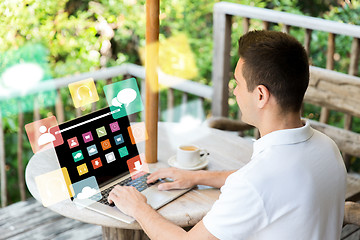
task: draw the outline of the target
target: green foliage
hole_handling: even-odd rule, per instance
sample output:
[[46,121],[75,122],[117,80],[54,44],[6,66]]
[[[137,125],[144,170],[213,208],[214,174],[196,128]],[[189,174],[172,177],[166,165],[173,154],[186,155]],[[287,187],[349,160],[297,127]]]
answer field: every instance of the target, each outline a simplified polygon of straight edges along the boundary
[[[18,63],[33,61],[39,63],[46,71],[44,79],[56,78],[99,69],[108,66],[114,66],[127,62],[141,64],[138,49],[145,46],[145,31],[146,27],[145,10],[145,0],[43,0],[5,0],[0,2],[0,77],[6,68]],[[162,0],[160,6],[160,41],[180,33],[187,35],[198,69],[198,75],[192,80],[205,84],[211,85],[213,49],[213,5],[220,0],[203,0]],[[264,8],[264,7],[296,14],[308,15],[360,25],[360,1],[353,1],[349,4],[340,5],[334,0],[299,1],[283,0],[230,0],[236,3]],[[17,147],[18,118],[16,114],[7,113],[4,119],[7,173],[9,181],[10,197],[14,202],[19,199],[17,183]],[[311,61],[314,66],[326,67],[326,58],[327,34],[313,31],[311,47]],[[351,38],[339,36],[336,40],[336,56],[335,67],[337,71],[347,72],[351,42]],[[237,40],[243,33],[241,18],[233,17],[233,25],[230,67],[234,70],[237,60]],[[75,111],[68,89],[64,88],[59,91],[63,101],[66,119],[75,118]],[[57,97],[53,92],[51,96],[42,98],[40,115],[43,119],[50,113],[54,114],[55,108],[44,102]],[[304,117],[319,119],[320,107],[305,104]],[[98,109],[107,105],[102,88],[106,84],[105,80],[97,82],[97,89],[101,100],[95,104]],[[229,113],[231,118],[237,118],[238,107],[232,95],[229,100]],[[343,122],[343,115],[331,111],[330,124],[340,126]],[[24,164],[31,156],[31,148],[24,134]],[[293,27],[289,32],[303,43],[304,31]],[[5,103],[16,106],[19,101],[32,105],[32,95],[25,99],[13,99]],[[161,109],[165,109],[167,90],[163,90],[160,95]],[[250,29],[263,29],[262,22],[252,19]],[[181,104],[181,92],[175,91],[175,105]],[[353,124],[354,130],[360,132],[360,120],[355,118]],[[25,123],[32,122],[32,113],[25,113]],[[210,101],[204,101],[206,116],[210,111]],[[109,40],[111,44],[110,52],[106,53],[104,49]],[[270,24],[270,29],[281,30],[282,26]],[[229,86],[230,96],[235,85],[231,80]],[[119,81],[123,77],[118,77],[112,81]],[[90,112],[88,107],[83,113]],[[195,96],[189,96],[190,101]],[[2,105],[2,111],[6,108]]]

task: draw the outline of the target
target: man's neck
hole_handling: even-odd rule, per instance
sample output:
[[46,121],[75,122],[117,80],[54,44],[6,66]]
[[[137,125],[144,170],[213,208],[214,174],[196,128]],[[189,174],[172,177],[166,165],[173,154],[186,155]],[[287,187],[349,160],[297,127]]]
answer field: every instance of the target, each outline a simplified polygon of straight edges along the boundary
[[269,114],[268,116],[265,116],[261,119],[265,119],[263,121],[259,123],[259,126],[257,126],[260,132],[261,137],[274,131],[281,130],[296,128],[302,127],[304,125],[303,124],[301,120],[300,113],[289,113],[285,115],[278,114],[274,115]]

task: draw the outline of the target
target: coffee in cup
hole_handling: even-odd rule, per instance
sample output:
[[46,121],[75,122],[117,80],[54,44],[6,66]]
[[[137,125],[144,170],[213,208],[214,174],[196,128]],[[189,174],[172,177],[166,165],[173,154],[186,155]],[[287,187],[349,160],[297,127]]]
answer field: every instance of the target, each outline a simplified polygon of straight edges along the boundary
[[[183,144],[185,145],[180,145],[177,149],[176,162],[177,160],[178,165],[182,166],[183,167],[193,167],[198,165],[206,158],[207,152],[205,149],[202,149],[195,145],[189,144]],[[202,156],[200,155],[203,154]]]

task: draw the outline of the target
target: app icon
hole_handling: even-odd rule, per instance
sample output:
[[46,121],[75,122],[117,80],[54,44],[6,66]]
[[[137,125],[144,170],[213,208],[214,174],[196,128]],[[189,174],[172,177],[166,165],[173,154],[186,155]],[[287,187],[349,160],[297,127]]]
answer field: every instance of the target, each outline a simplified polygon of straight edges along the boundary
[[89,78],[84,80],[69,84],[68,86],[74,103],[74,106],[77,108],[84,106],[90,103],[95,102],[99,100],[99,98],[93,78]]
[[70,149],[75,147],[79,146],[79,144],[77,138],[78,137],[75,137],[71,138],[67,140],[69,145]]
[[114,132],[120,130],[120,128],[118,124],[118,122],[114,122],[110,124],[110,128],[112,132]]
[[81,150],[79,150],[77,151],[72,153],[73,158],[75,162],[77,162],[83,159],[84,159],[84,157]]
[[85,163],[83,164],[82,164],[78,166],[77,167],[77,168],[79,175],[80,176],[87,173],[88,171],[88,169],[86,163]]
[[113,152],[111,152],[107,154],[106,153],[105,157],[107,161],[107,163],[110,163],[116,160],[115,156]]
[[31,145],[31,147],[34,153],[44,150],[48,149],[54,146],[55,147],[63,144],[63,140],[56,118],[53,116],[47,118],[27,124],[25,125],[25,129]]
[[91,161],[94,169],[96,169],[102,166],[102,163],[100,157],[97,158]]
[[143,162],[142,160],[139,155],[137,156],[132,158],[127,161],[127,163],[131,177],[133,178],[131,179],[135,179],[149,172],[149,170],[147,165],[144,160]]
[[104,91],[114,119],[117,119],[143,110],[144,109],[139,89],[135,77],[130,79],[124,80],[119,82],[104,86]]
[[85,143],[89,142],[93,140],[93,137],[90,130],[89,132],[87,132],[83,134],[82,135],[83,138]]
[[87,150],[89,155],[90,156],[94,155],[98,153],[98,151],[95,144],[92,145],[88,147],[87,146]]
[[77,207],[77,208],[81,209],[101,199],[102,197],[100,190],[95,177],[93,176],[90,177],[75,183],[72,186],[74,190],[74,201]]
[[122,158],[128,155],[128,151],[125,145],[124,147],[123,147],[119,149],[118,150],[121,158]]
[[144,141],[148,139],[148,135],[145,126],[145,122],[138,122],[140,123],[136,123],[128,127],[128,130],[129,134],[132,144],[135,144]]
[[124,143],[124,140],[122,134],[121,134],[114,136],[114,138],[116,145],[118,145]]
[[111,148],[111,145],[109,139],[107,139],[103,141],[102,140],[101,145],[103,150],[105,150]]
[[107,133],[106,130],[104,126],[101,127],[96,129],[97,134],[99,138],[104,136],[108,134]]
[[42,204],[46,207],[67,199],[73,196],[72,192],[71,183],[67,169],[65,167],[35,177],[35,182],[41,198]]

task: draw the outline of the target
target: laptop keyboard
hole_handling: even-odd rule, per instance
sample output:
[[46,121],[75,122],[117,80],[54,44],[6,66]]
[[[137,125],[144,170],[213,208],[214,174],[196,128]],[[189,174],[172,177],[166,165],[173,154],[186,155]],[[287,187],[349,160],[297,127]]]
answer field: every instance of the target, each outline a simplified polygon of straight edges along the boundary
[[[127,178],[119,183],[117,185],[123,186],[132,186],[134,187],[140,192],[146,189],[156,183],[148,184],[146,183],[147,179],[147,176],[151,175],[148,173],[144,175],[137,178],[133,180],[132,179],[131,177]],[[104,190],[101,192],[102,196],[102,199],[98,202],[111,206],[115,206],[114,203],[110,204],[107,200],[108,196],[112,189],[116,186],[115,184],[109,188]]]

